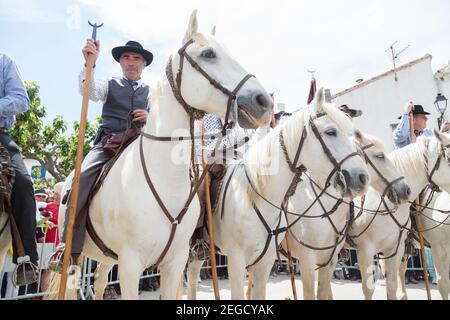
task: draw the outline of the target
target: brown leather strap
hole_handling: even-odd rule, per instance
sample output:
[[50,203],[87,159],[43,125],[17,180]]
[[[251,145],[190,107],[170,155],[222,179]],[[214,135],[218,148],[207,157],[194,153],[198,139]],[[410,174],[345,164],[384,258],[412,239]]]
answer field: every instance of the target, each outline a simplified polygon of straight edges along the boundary
[[145,178],[150,189],[158,204],[165,215],[169,221],[172,225],[171,232],[167,243],[162,253],[155,264],[157,267],[164,258],[168,251],[173,241],[176,231],[177,227],[182,221],[192,201],[197,193],[199,187],[208,172],[209,164],[205,167],[201,176],[191,191],[187,200],[183,208],[178,215],[174,219],[164,204],[156,190],[148,172],[145,162],[145,158],[143,150],[143,139],[141,135],[140,140],[140,155],[141,163],[144,173]]
[[116,260],[118,260],[118,256],[115,252],[105,245],[103,241],[101,239],[96,232],[89,215],[87,215],[86,227],[87,231],[91,238],[97,246],[103,253],[104,255],[112,258]]

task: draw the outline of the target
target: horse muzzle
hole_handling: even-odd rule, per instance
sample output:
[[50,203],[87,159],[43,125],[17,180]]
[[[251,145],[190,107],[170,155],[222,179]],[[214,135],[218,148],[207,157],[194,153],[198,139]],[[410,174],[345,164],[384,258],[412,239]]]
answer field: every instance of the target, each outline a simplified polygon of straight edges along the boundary
[[236,103],[237,103],[237,121],[240,126],[245,129],[255,129],[259,127],[265,126],[269,124],[271,120],[271,117],[274,105],[272,98],[264,91],[254,91],[247,93],[238,95]]

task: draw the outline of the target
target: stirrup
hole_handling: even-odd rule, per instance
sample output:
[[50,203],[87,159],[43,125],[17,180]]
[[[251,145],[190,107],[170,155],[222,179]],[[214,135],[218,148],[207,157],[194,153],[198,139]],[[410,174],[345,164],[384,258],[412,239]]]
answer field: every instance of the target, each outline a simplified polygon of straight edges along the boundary
[[30,261],[30,256],[24,256],[22,257],[18,257],[16,266],[13,272],[13,278],[12,280],[15,287],[27,285],[38,282],[38,269],[37,265]]
[[[48,267],[49,270],[60,274],[62,273],[63,259],[64,259],[65,247],[61,246],[50,256],[49,260]],[[73,259],[74,258],[70,257],[70,265],[74,265]]]

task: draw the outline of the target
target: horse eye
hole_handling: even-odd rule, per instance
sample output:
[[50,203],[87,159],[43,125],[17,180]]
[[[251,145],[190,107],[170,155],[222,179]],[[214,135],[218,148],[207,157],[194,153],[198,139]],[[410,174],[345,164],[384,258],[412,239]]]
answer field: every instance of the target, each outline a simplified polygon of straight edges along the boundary
[[215,52],[211,49],[206,49],[208,50],[205,50],[201,53],[201,57],[211,59],[216,58],[216,56]]
[[325,132],[325,133],[330,136],[335,136],[337,135],[337,131],[334,129],[330,129]]
[[381,154],[377,154],[376,157],[376,158],[384,160],[385,158],[385,154],[383,153],[379,153]]

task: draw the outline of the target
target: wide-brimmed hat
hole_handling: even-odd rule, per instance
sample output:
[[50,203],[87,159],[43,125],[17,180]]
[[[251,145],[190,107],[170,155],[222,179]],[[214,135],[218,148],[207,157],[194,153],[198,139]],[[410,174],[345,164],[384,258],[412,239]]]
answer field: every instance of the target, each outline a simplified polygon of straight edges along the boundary
[[[430,113],[426,112],[423,107],[422,105],[414,105],[413,114],[413,116],[420,115],[430,115]],[[403,117],[401,116],[399,117],[397,118],[400,119]]]
[[343,112],[348,114],[349,115],[353,118],[357,117],[362,116],[362,111],[360,110],[352,109],[348,107],[348,106],[344,104],[339,107],[339,110]]
[[133,52],[141,54],[147,62],[146,66],[150,65],[152,62],[153,58],[153,54],[149,51],[145,50],[141,44],[136,41],[129,41],[124,45],[126,46],[121,46],[113,48],[112,50],[112,54],[114,58],[117,62],[120,62],[120,58],[124,52]]

